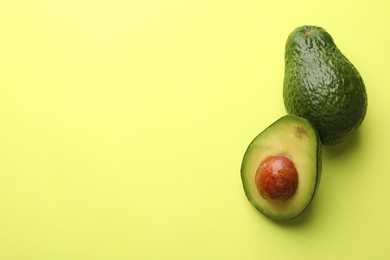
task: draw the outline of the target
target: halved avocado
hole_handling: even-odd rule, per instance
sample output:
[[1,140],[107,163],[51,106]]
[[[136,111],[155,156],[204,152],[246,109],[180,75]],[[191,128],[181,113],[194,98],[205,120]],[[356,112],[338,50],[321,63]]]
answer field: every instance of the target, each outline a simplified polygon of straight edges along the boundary
[[306,119],[293,115],[286,115],[276,121],[257,136],[249,145],[244,155],[241,167],[241,176],[244,190],[247,197],[251,204],[263,214],[272,219],[277,220],[286,220],[291,219],[299,215],[308,207],[314,196],[319,184],[322,169],[321,144],[317,131]]

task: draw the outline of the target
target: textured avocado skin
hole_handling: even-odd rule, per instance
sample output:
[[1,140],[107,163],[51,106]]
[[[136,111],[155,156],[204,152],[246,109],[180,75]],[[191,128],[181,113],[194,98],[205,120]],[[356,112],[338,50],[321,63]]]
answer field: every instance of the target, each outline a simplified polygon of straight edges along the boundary
[[361,124],[367,112],[367,96],[365,86],[362,78],[357,70],[353,65],[340,51],[335,44],[330,34],[320,27],[314,26],[302,26],[294,30],[289,36],[286,43],[285,56],[285,73],[283,91],[284,104],[287,112],[293,114],[306,118],[316,127],[323,144],[332,144],[341,142],[356,130]]

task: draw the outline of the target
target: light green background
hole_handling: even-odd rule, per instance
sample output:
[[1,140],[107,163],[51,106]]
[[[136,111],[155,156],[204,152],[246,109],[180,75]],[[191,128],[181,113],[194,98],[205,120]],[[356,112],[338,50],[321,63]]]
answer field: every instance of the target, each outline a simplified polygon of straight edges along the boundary
[[[1,0],[0,5],[0,260],[119,259],[389,259],[390,221],[389,122],[390,1],[289,1],[155,0],[137,1],[103,0],[94,1],[78,0]],[[240,177],[240,164],[247,145],[262,130],[285,113],[282,98],[285,40],[292,29],[305,24],[320,25],[330,32],[338,46],[360,71],[366,83],[369,101],[368,114],[360,130],[347,143],[323,149],[323,173],[320,188],[310,209],[298,219],[284,224],[272,222],[256,211],[245,198]]]

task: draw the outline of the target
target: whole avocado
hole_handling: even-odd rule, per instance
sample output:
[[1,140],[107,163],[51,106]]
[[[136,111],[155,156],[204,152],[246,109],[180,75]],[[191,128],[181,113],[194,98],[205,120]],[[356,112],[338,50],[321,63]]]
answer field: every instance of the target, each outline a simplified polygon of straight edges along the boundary
[[283,88],[283,95],[284,103],[287,113],[294,114],[307,119],[317,128],[322,144],[334,144],[343,141],[355,131],[361,124],[367,112],[367,95],[365,85],[361,76],[354,66],[341,52],[335,44],[330,34],[322,28],[317,26],[302,26],[295,29],[288,37],[285,48],[285,72]]

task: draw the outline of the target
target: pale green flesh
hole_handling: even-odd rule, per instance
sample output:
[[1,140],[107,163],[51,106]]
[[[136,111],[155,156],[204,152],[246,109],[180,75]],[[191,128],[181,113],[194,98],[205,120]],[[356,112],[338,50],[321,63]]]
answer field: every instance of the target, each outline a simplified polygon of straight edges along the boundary
[[[241,171],[241,175],[245,192],[248,199],[260,212],[273,219],[286,220],[294,217],[300,214],[308,205],[313,198],[321,169],[319,160],[321,160],[318,147],[319,145],[317,134],[310,124],[305,120],[288,114],[277,121],[255,138],[249,146],[244,156]],[[255,179],[256,171],[263,160],[268,156],[283,155],[289,158],[294,164],[298,173],[298,187],[293,197],[283,202],[270,201],[263,198],[259,193],[256,186]]]

